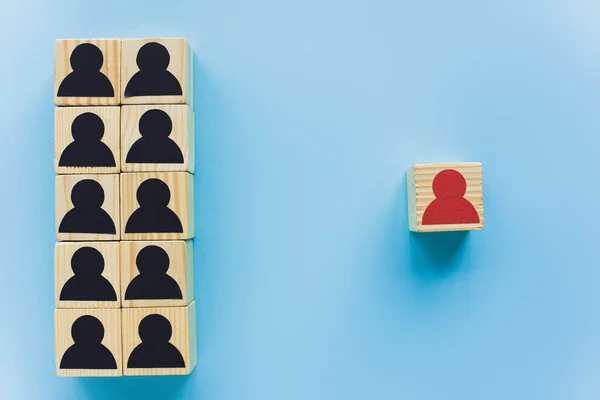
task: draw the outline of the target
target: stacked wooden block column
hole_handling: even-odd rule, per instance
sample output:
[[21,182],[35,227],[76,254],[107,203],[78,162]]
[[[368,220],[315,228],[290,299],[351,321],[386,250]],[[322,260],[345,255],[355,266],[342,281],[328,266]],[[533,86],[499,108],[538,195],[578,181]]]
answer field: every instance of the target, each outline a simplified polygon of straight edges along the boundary
[[192,53],[186,39],[89,39],[56,41],[54,90],[55,112],[56,235],[55,264],[55,338],[57,374],[61,376],[100,376],[189,374],[195,366],[197,359],[192,245],[191,240],[194,236],[194,118],[192,106]]

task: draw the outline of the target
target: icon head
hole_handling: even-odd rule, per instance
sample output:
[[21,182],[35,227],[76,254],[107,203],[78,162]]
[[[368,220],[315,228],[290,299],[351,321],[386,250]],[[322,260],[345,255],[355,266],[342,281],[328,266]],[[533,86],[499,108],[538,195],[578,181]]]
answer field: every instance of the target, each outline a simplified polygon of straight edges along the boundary
[[137,67],[142,71],[157,71],[166,70],[170,62],[170,56],[166,47],[159,43],[155,42],[148,42],[139,49],[136,59]]
[[105,199],[103,187],[97,182],[91,179],[84,179],[75,184],[71,192],[71,200],[74,207],[85,209],[93,209],[101,207]]
[[84,142],[97,142],[101,140],[104,135],[105,126],[101,118],[97,115],[91,112],[87,112],[77,116],[73,121],[71,128],[72,136],[75,141]]
[[165,250],[158,246],[150,245],[141,249],[136,258],[136,264],[140,274],[149,275],[165,275],[168,270],[170,262],[168,255]]
[[158,109],[152,109],[145,112],[141,117],[139,121],[139,130],[142,137],[149,138],[165,138],[169,136],[172,130],[172,121],[168,114],[162,110]]
[[167,207],[169,203],[171,195],[169,188],[166,183],[165,183],[159,179],[151,178],[141,183],[136,194],[137,200],[140,207],[149,207],[156,208]]
[[97,249],[85,246],[78,249],[73,255],[71,259],[71,268],[76,276],[85,277],[96,277],[102,274],[105,264],[103,256]]
[[70,59],[70,64],[73,71],[89,72],[92,71],[99,71],[103,64],[103,55],[100,49],[96,45],[89,43],[81,43],[72,52]]
[[154,343],[164,343],[168,342],[172,335],[172,328],[170,323],[167,318],[159,314],[151,314],[142,319],[139,325],[138,333],[142,342],[151,344]]
[[465,179],[461,173],[452,169],[447,169],[438,173],[433,180],[432,187],[434,194],[437,199],[449,199],[462,198],[466,192],[467,185]]
[[75,343],[80,344],[100,344],[104,336],[104,328],[101,322],[96,317],[89,315],[85,315],[78,318],[73,324],[71,330],[71,335]]

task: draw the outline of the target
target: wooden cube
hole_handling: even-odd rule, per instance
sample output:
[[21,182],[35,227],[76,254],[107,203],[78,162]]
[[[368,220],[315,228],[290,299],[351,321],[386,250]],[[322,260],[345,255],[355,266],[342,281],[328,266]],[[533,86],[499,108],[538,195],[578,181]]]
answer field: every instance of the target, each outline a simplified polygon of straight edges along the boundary
[[54,157],[55,173],[60,174],[67,174],[120,173],[120,107],[57,107],[55,111],[54,130],[54,140],[55,144]]
[[193,300],[187,307],[143,308],[122,308],[122,317],[124,375],[182,375],[191,373],[197,362],[196,316],[195,303]]
[[423,232],[457,231],[464,230],[481,230],[484,226],[483,203],[482,168],[481,163],[450,163],[446,164],[416,164],[407,171],[408,206],[409,226],[410,231]]
[[193,104],[193,55],[187,40],[183,38],[146,38],[142,39],[123,39],[122,44],[121,74],[122,80],[122,104]]
[[194,172],[194,113],[189,105],[135,105],[122,107],[121,131],[122,169],[125,172],[183,171]]
[[121,174],[121,236],[122,240],[152,240],[191,239],[194,235],[194,200],[193,175],[185,172],[157,172],[155,173],[127,173]]
[[121,309],[55,309],[55,336],[56,370],[58,376],[122,376],[122,350]]
[[120,77],[121,39],[58,39],[55,45],[54,84],[54,101],[57,106],[104,105],[120,105]]
[[119,253],[120,249],[119,242],[58,242],[55,247],[55,302],[57,308],[120,308],[120,260]]
[[162,307],[187,306],[194,298],[194,288],[192,242],[180,240],[176,241],[121,241],[121,273],[122,299],[123,307]]
[[57,240],[87,240],[91,241],[118,240],[120,236],[119,197],[119,174],[104,174],[102,175],[58,175],[55,179],[55,204],[56,228]]

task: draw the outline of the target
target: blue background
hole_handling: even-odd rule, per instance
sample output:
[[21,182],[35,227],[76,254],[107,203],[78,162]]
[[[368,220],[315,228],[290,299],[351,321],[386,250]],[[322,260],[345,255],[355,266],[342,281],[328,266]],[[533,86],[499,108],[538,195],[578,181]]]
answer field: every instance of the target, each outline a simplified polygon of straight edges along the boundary
[[[0,171],[2,179],[0,249],[2,321],[0,331],[0,385],[3,399],[195,399],[210,400],[405,399],[413,400],[600,399],[600,341],[598,236],[600,97],[600,5],[592,0],[417,1],[379,0],[259,0],[141,1],[22,0],[5,2],[1,15]],[[52,78],[54,39],[69,37],[142,37],[147,36],[187,36],[195,52],[197,143],[195,267],[198,305],[199,363],[191,377],[102,378],[55,378],[53,335],[53,289],[54,203]],[[486,230],[463,234],[408,234],[405,169],[415,162],[481,161],[484,166]]]

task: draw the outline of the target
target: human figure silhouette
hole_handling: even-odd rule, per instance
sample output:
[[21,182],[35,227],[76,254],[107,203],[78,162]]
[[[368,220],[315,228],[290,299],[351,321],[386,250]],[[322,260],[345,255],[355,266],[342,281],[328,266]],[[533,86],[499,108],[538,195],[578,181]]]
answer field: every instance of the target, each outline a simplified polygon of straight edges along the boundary
[[109,79],[100,70],[103,64],[103,55],[100,49],[96,45],[89,43],[81,43],[71,52],[70,63],[72,72],[67,75],[60,84],[57,95],[59,97],[114,97],[114,89]]
[[71,259],[71,265],[74,275],[66,282],[61,290],[59,299],[65,301],[117,301],[116,293],[113,287],[109,281],[101,275],[104,269],[105,263],[103,256],[97,249],[90,247],[80,247],[73,255]]
[[59,232],[70,233],[85,233],[108,234],[116,234],[116,229],[114,223],[108,213],[101,208],[105,198],[102,186],[96,181],[89,179],[85,179],[78,182],[73,188],[71,194],[71,201],[74,207],[65,214],[59,226]]
[[142,319],[139,325],[138,331],[141,342],[132,352],[129,357],[127,365],[128,368],[185,368],[185,362],[179,350],[172,344],[169,341],[172,335],[172,328],[170,323],[167,318],[159,314],[150,314]]
[[138,254],[136,258],[136,263],[139,273],[129,284],[124,295],[126,300],[155,299],[182,299],[182,293],[178,284],[171,276],[167,275],[170,261],[167,253],[160,246],[150,245],[143,248]]
[[128,163],[183,163],[184,161],[182,152],[178,146],[169,136],[172,130],[172,123],[171,119],[167,113],[158,109],[152,109],[145,112],[141,117],[139,121],[139,130],[142,137],[137,140],[131,147],[127,154],[126,161]]
[[60,364],[60,369],[116,369],[117,365],[114,357],[110,350],[102,344],[105,331],[103,325],[96,317],[89,315],[85,315],[78,318],[73,324],[71,330],[71,335],[75,344],[70,346],[62,356]]
[[171,194],[168,185],[159,179],[152,178],[143,182],[139,187],[136,194],[139,208],[133,212],[126,224],[125,233],[179,233],[183,232],[183,227],[177,215],[168,206]]
[[467,186],[466,181],[461,173],[452,169],[447,169],[438,173],[435,177],[432,184],[433,192],[436,198],[428,205],[423,215],[422,222],[423,225],[451,224],[460,224],[479,223],[480,219],[476,209],[469,201],[464,198]]
[[74,120],[71,126],[71,131],[74,141],[69,144],[64,150],[59,160],[59,166],[78,167],[112,167],[116,166],[114,157],[109,147],[104,143],[101,140],[104,135],[105,126],[101,118],[97,115],[91,112],[87,112],[77,116]]
[[182,95],[182,89],[178,80],[167,68],[170,62],[170,56],[166,47],[159,43],[155,42],[148,42],[139,49],[136,60],[139,71],[134,74],[127,84],[124,93],[124,97],[145,96]]

